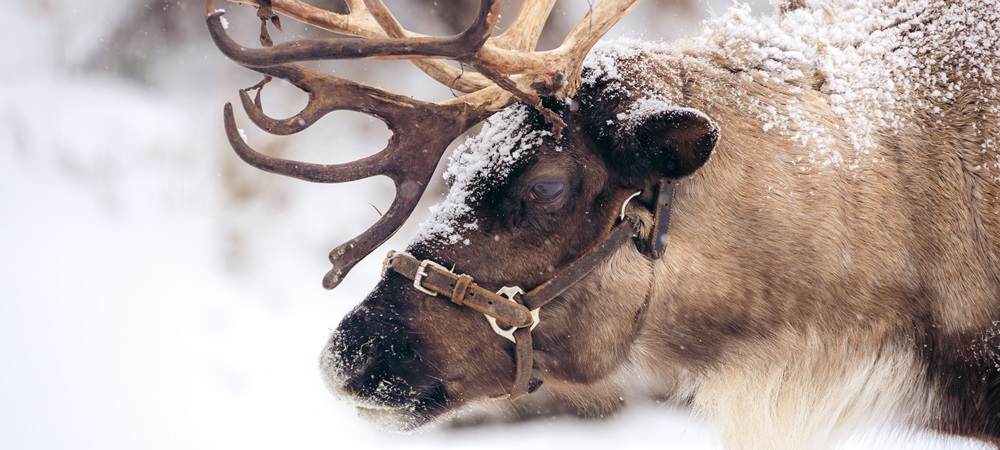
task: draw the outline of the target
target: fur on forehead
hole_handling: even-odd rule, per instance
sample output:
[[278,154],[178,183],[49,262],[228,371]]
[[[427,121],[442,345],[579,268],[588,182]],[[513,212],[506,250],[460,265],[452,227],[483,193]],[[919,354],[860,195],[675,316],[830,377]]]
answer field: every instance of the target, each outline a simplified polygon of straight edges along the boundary
[[[420,227],[410,244],[451,244],[468,243],[462,233],[480,228],[471,212],[487,193],[500,187],[517,170],[524,167],[546,142],[558,148],[549,125],[535,109],[523,104],[516,104],[498,113],[486,122],[478,134],[469,138],[452,153],[444,177],[450,188],[446,198],[443,202],[430,208],[431,216]],[[563,109],[553,103],[554,109]]]

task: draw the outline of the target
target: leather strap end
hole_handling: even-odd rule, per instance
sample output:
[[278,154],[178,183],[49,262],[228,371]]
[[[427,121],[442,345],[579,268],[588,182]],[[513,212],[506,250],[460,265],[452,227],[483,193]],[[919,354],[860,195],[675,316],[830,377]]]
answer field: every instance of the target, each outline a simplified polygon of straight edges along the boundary
[[533,370],[532,339],[530,328],[520,328],[514,332],[515,342],[515,380],[509,395],[510,399],[515,400],[523,397],[529,394],[531,377]]
[[654,212],[653,227],[647,243],[647,251],[646,255],[652,259],[658,259],[665,253],[672,206],[674,189],[675,187],[672,180],[664,179],[659,182]]
[[397,252],[394,250],[390,250],[387,255],[382,265],[381,274],[380,278],[385,278],[387,271],[391,267],[393,259]]

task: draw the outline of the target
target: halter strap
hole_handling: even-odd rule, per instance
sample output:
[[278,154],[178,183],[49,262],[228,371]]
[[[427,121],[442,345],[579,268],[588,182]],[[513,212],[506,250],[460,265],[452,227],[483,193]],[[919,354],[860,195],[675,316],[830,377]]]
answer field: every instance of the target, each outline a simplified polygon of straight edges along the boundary
[[387,257],[385,267],[411,280],[419,290],[433,292],[433,296],[442,295],[459,305],[468,307],[516,328],[512,335],[515,346],[515,378],[509,397],[515,399],[525,396],[531,392],[531,375],[533,371],[533,353],[531,331],[535,323],[532,314],[553,300],[585,276],[633,235],[632,225],[628,221],[619,223],[608,237],[549,280],[526,294],[508,299],[481,287],[468,275],[455,274],[442,266],[429,260],[420,261],[410,255],[392,252]]
[[[538,310],[552,301],[592,271],[600,262],[605,260],[629,239],[635,236],[635,225],[629,220],[623,220],[613,227],[609,235],[547,281],[523,295],[509,294],[510,298],[500,295],[513,289],[506,287],[495,293],[476,284],[471,276],[455,273],[442,265],[431,260],[419,260],[409,255],[390,251],[383,266],[383,272],[391,270],[413,281],[414,288],[429,295],[446,297],[459,306],[465,306],[513,327],[509,336],[503,333],[493,324],[498,333],[514,342],[515,378],[509,397],[513,399],[521,398],[532,391],[531,374],[533,370],[533,353],[531,331],[537,323]],[[656,259],[663,254],[665,247],[674,187],[671,180],[663,179],[658,184],[653,219],[653,228],[646,240],[636,242],[637,247],[647,258]],[[625,205],[632,199],[634,195],[625,201]]]
[[446,297],[459,306],[465,306],[512,326],[520,328],[530,327],[533,322],[530,312],[525,306],[509,301],[504,297],[480,286],[468,275],[457,274],[430,260],[419,260],[407,254],[390,252],[386,261],[386,267],[414,281],[414,287],[433,296],[439,295]]

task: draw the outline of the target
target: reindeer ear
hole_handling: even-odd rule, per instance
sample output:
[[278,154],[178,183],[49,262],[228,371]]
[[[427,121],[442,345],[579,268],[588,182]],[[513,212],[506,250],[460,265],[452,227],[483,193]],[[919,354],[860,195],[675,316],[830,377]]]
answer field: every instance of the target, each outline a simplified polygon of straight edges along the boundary
[[693,109],[679,108],[655,114],[636,128],[635,142],[641,147],[635,151],[655,164],[654,170],[662,177],[675,178],[689,175],[702,166],[708,159],[717,142],[719,135],[718,127],[703,113]]
[[661,109],[637,119],[625,120],[614,132],[612,165],[625,177],[638,183],[663,178],[679,178],[692,174],[707,161],[719,138],[719,130],[716,124],[705,114],[697,110],[688,108],[671,107]]

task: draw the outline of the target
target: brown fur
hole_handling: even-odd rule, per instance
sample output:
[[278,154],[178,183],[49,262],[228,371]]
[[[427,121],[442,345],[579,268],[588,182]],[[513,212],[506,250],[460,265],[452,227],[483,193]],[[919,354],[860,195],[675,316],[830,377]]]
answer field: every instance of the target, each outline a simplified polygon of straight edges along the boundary
[[[617,61],[630,93],[656,91],[678,106],[707,113],[722,131],[710,162],[677,186],[666,255],[652,262],[627,244],[583,281],[543,310],[535,336],[536,370],[557,398],[601,411],[618,407],[619,394],[647,388],[721,422],[726,445],[735,448],[801,448],[831,445],[860,427],[885,422],[996,441],[1000,438],[1000,383],[997,324],[1000,319],[1000,218],[997,214],[998,106],[997,84],[984,78],[968,81],[955,98],[945,102],[930,94],[933,86],[913,90],[902,108],[907,118],[899,128],[879,130],[875,154],[855,164],[808,164],[816,149],[791,134],[768,128],[763,110],[821,125],[837,149],[851,149],[849,126],[833,109],[823,90],[824,74],[817,72],[792,81],[768,80],[726,52],[683,43]],[[579,116],[564,112],[570,127],[559,147],[551,140],[475,205],[479,229],[467,233],[468,245],[413,244],[407,251],[453,265],[488,288],[514,284],[529,288],[544,282],[552,270],[566,265],[609,230],[625,197],[649,183],[619,169],[606,157],[608,141],[593,129],[637,99],[610,95],[600,87],[583,89]],[[354,385],[349,396],[404,409],[418,403],[382,398],[363,381],[375,359],[410,358],[424,374],[409,373],[389,363],[384,371],[422,392],[434,387],[445,393],[415,425],[482,398],[503,396],[513,372],[510,344],[492,333],[481,315],[420,293],[391,273],[331,340],[323,362],[332,386]],[[516,201],[538,173],[565,173],[571,194],[560,204],[539,208]],[[407,351],[366,350],[359,344],[371,337]],[[649,221],[649,190],[628,212]],[[786,3],[785,12],[808,7],[799,1]],[[996,57],[987,62],[1000,72]],[[638,375],[648,386],[635,386]]]

